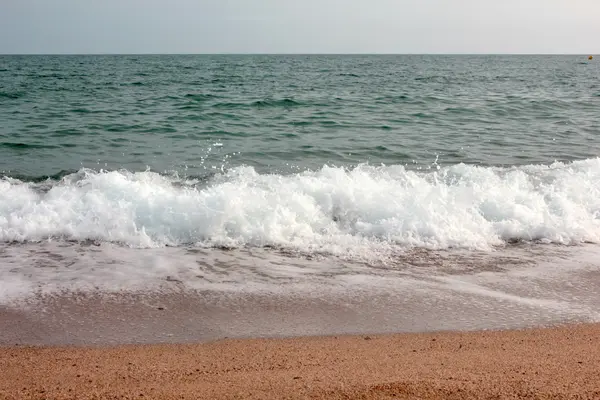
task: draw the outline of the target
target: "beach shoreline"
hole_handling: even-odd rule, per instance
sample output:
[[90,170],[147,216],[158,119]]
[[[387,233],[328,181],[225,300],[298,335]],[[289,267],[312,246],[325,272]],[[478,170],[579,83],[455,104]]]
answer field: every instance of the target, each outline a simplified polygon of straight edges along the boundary
[[[32,270],[30,282],[4,294],[0,309],[0,399],[143,399],[417,399],[600,399],[597,373],[600,369],[598,296],[600,284],[595,247],[557,248],[512,250],[495,254],[429,253],[406,256],[394,269],[321,261],[308,262],[272,257],[241,257],[237,252],[192,255],[203,260],[202,268],[173,267],[139,287],[122,278],[121,263],[106,263],[108,251],[96,248],[96,263],[64,267],[32,267],[21,258],[13,257],[21,276]],[[203,277],[189,278],[200,269]],[[180,254],[178,249],[164,255]],[[21,255],[23,249],[10,249]],[[138,273],[146,271],[140,263]]]
[[456,331],[506,330],[596,322],[596,316],[587,308],[578,314],[576,309],[553,308],[520,297],[513,301],[451,290],[437,292],[438,297],[431,297],[434,292],[404,289],[386,292],[382,287],[378,293],[374,289],[354,287],[354,290],[325,293],[322,287],[317,295],[305,292],[275,293],[220,292],[216,291],[154,291],[134,293],[66,293],[30,298],[22,303],[0,306],[0,346],[26,345],[43,346],[94,346],[187,343],[202,343],[225,339],[317,337],[343,335],[367,335]]
[[520,398],[543,399],[592,399],[600,396],[597,373],[600,369],[600,324],[574,324],[547,328],[461,332],[457,331],[345,336],[308,336],[279,339],[225,339],[199,344],[170,344],[97,346],[13,346],[0,348],[0,364],[4,377],[0,384],[0,399],[134,398],[289,399],[303,398],[326,399],[378,399],[397,398],[446,399]]

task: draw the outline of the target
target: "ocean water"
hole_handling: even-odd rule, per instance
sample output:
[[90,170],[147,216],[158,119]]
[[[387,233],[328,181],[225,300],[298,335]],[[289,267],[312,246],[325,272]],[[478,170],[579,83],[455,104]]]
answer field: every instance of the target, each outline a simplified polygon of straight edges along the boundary
[[[159,55],[153,56],[0,56],[0,298],[51,287],[131,287],[151,281],[176,281],[203,287],[217,283],[248,288],[270,277],[276,282],[309,282],[309,275],[346,282],[339,276],[368,276],[415,267],[436,271],[440,254],[462,254],[445,264],[472,265],[472,272],[490,273],[488,256],[500,267],[506,258],[537,262],[549,253],[567,260],[578,246],[593,254],[600,239],[600,63],[580,56],[382,56]],[[316,267],[313,260],[327,260]]]

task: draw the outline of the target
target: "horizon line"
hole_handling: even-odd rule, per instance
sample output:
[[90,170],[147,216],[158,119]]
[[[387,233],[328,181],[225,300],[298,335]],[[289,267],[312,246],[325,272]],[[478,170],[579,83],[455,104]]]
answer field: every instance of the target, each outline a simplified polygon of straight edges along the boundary
[[247,56],[267,55],[276,56],[330,56],[334,55],[345,56],[354,56],[363,55],[376,56],[430,56],[434,55],[441,56],[534,56],[585,56],[594,55],[597,53],[511,53],[505,52],[494,53],[442,52],[420,53],[397,53],[375,52],[371,53],[365,52],[333,52],[329,53],[325,52],[306,53],[300,52],[238,52],[216,52],[212,53],[208,52],[204,53],[149,53],[142,52],[140,53],[112,53],[108,52],[88,53],[33,53],[0,53],[0,56],[150,56],[173,55],[186,55],[220,56],[227,55],[238,56],[242,55]]

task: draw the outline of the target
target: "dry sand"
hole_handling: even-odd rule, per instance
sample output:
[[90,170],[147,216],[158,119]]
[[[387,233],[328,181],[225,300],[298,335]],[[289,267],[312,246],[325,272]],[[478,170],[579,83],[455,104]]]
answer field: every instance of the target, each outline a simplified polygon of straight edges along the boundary
[[311,337],[273,339],[226,340],[196,345],[142,345],[94,348],[90,347],[0,347],[0,399],[115,399],[119,398],[186,399],[388,399],[564,399],[600,399],[600,324],[529,330],[461,333],[457,332],[368,336]]

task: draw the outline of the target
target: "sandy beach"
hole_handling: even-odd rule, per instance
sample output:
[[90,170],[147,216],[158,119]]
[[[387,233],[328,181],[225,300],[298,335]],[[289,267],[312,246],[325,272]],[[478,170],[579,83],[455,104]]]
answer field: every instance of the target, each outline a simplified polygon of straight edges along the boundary
[[390,398],[413,399],[595,399],[600,398],[600,369],[600,324],[583,324],[552,328],[502,331],[458,332],[435,332],[416,334],[305,337],[282,339],[229,339],[201,344],[136,345],[109,347],[5,347],[0,350],[0,399],[115,399],[119,398],[188,399],[385,399]]

